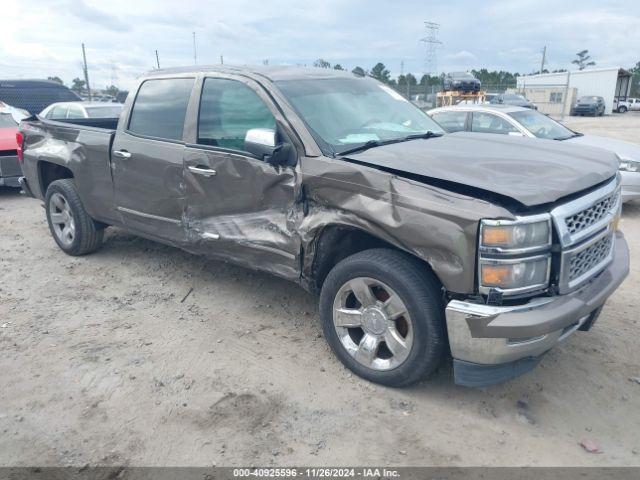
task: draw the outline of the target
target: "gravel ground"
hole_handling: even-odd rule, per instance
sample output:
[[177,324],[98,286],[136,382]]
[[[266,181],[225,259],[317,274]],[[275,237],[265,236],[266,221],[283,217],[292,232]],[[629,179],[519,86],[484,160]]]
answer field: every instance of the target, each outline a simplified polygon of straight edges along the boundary
[[[331,354],[321,335],[315,298],[295,286],[270,276],[199,258],[110,228],[102,251],[88,257],[72,258],[60,252],[49,235],[41,203],[9,191],[0,191],[0,272],[0,465],[257,465],[640,465],[640,385],[631,378],[640,377],[638,263],[632,262],[630,277],[609,301],[593,331],[577,334],[550,353],[533,373],[502,385],[480,390],[453,386],[448,365],[428,381],[408,389],[396,390],[372,385],[348,373]],[[640,115],[627,114],[595,119],[568,119],[569,124],[580,131],[606,134],[640,143]],[[640,250],[640,203],[625,205],[622,223],[634,257]],[[586,439],[598,443],[603,454],[587,453],[578,443]]]

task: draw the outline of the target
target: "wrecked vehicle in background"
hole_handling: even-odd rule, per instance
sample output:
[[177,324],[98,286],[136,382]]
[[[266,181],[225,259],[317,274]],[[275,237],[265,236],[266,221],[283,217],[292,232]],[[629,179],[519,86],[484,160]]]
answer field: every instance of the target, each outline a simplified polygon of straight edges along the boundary
[[83,255],[99,249],[105,227],[114,225],[159,242],[279,275],[320,294],[320,314],[325,337],[339,359],[352,371],[371,381],[394,386],[410,385],[436,370],[449,350],[453,358],[455,382],[465,385],[489,385],[533,369],[544,353],[577,329],[589,330],[607,299],[628,274],[628,248],[617,224],[621,201],[616,155],[598,150],[531,139],[474,135],[445,135],[434,121],[390,88],[370,78],[325,69],[196,67],[153,72],[141,80],[135,94],[128,97],[120,119],[84,119],[61,122],[38,118],[21,123],[20,157],[24,159],[24,190],[44,201],[49,227],[58,246],[69,255]]

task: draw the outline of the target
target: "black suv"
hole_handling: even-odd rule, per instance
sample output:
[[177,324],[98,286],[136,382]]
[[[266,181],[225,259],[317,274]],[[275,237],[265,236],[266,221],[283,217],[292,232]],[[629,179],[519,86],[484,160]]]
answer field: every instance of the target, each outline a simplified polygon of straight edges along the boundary
[[0,100],[16,108],[24,109],[32,114],[38,114],[45,108],[53,103],[59,102],[76,101],[80,101],[81,98],[65,86],[54,81],[46,80],[0,80]]
[[446,74],[443,81],[443,88],[445,91],[478,92],[482,83],[471,74],[466,72],[451,72]]

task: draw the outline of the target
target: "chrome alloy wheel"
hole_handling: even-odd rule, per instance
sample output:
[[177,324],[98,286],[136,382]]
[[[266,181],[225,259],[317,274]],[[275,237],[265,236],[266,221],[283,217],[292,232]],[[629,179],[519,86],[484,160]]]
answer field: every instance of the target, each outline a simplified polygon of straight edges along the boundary
[[376,279],[365,277],[357,277],[350,280],[341,287],[335,297],[333,308],[333,323],[338,336],[343,346],[353,358],[365,367],[380,371],[390,370],[399,366],[407,359],[413,344],[413,325],[406,306],[397,293],[386,284]]
[[74,241],[76,230],[75,222],[71,208],[64,196],[57,192],[52,194],[49,202],[49,216],[55,235],[60,242],[66,246],[70,246]]

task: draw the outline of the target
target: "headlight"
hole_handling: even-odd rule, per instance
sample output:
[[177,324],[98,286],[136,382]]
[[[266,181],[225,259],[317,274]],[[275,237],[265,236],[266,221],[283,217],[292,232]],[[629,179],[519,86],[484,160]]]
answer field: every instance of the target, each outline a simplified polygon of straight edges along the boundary
[[524,251],[531,251],[549,247],[551,243],[551,225],[549,215],[543,215],[538,218],[524,218],[515,221],[499,220],[483,220],[481,224],[480,233],[480,246],[482,251],[489,252],[502,252],[511,251],[511,253],[521,253]]
[[478,272],[480,293],[487,294],[494,288],[505,295],[519,294],[543,289],[548,286],[550,274],[552,233],[551,220],[549,214],[541,214],[510,220],[483,220],[480,225]]
[[619,170],[629,172],[640,172],[640,162],[627,158],[623,157],[619,157]]
[[492,259],[482,258],[480,261],[480,277],[481,285],[486,288],[495,288],[503,291],[512,290],[516,293],[520,291],[544,288],[548,283],[548,279],[550,255],[543,255],[537,257],[521,259]]

